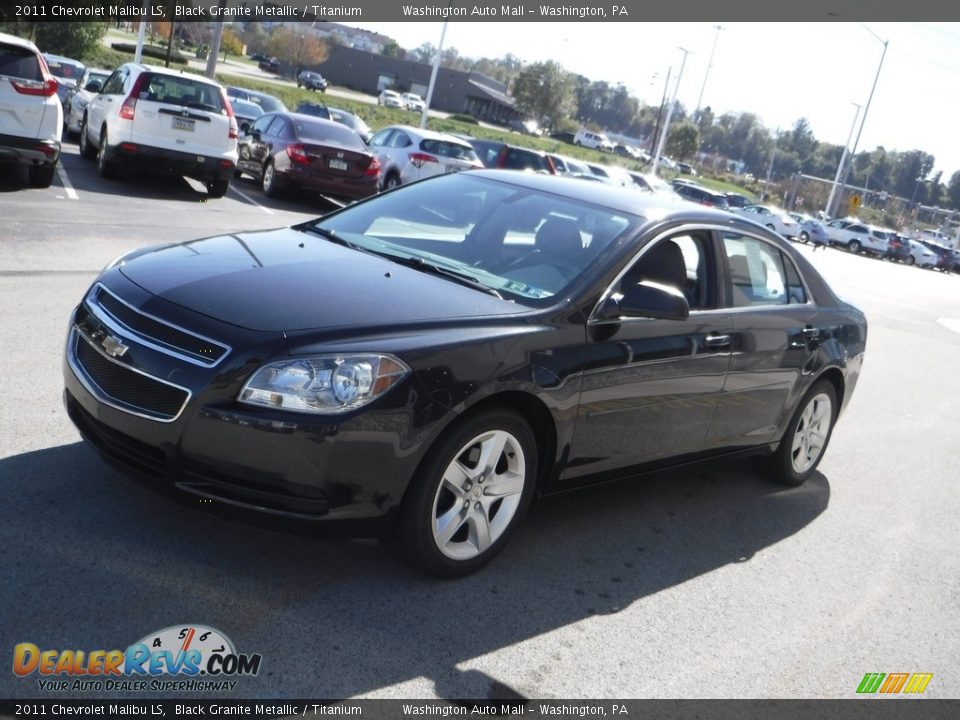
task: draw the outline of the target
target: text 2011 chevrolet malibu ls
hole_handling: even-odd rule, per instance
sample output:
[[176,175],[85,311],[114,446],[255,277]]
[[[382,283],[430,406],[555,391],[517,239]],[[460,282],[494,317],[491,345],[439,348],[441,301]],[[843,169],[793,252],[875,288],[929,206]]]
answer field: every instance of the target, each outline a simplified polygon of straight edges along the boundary
[[492,558],[513,533],[534,495],[707,457],[760,452],[771,476],[794,486],[810,477],[823,455],[834,424],[856,386],[865,349],[866,323],[861,311],[839,300],[809,263],[777,235],[745,219],[676,201],[583,181],[500,171],[476,171],[435,178],[390,192],[294,228],[224,236],[134,251],[110,265],[93,284],[71,318],[64,369],[66,407],[79,430],[108,460],[163,487],[295,521],[309,519],[328,526],[348,522],[359,534],[395,528],[413,562],[438,576],[466,575]]

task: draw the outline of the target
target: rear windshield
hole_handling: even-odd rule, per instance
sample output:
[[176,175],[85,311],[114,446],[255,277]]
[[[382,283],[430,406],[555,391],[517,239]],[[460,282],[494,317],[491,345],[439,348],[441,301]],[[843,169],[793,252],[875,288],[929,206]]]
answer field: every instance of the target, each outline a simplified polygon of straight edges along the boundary
[[459,144],[443,140],[431,139],[424,139],[420,144],[420,149],[426,152],[443,157],[472,161],[477,161],[478,157],[472,147],[463,146]]
[[254,102],[262,107],[264,112],[285,112],[287,108],[281,101],[271,96],[267,95],[250,93],[248,99],[250,102]]
[[185,106],[217,113],[225,113],[219,87],[195,80],[189,77],[152,74],[147,74],[138,99]]
[[306,119],[295,119],[294,123],[297,137],[302,141],[315,144],[329,144],[365,152],[367,147],[356,133],[342,125],[332,122],[312,122]]
[[502,166],[507,169],[526,170],[543,171],[549,173],[551,170],[547,158],[536,153],[519,148],[509,147]]
[[43,79],[37,56],[30,49],[0,42],[0,75],[38,81]]
[[63,79],[78,80],[83,74],[85,70],[85,66],[81,64],[63,60],[54,59],[49,57],[45,57],[49,69],[52,75]]

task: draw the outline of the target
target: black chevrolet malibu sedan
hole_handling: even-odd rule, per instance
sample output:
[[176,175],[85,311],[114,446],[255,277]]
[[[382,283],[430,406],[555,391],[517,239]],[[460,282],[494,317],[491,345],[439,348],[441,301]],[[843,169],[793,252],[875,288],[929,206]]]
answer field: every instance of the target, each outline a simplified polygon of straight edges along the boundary
[[306,520],[328,527],[346,524],[359,535],[394,529],[414,563],[439,576],[464,575],[488,562],[510,538],[534,495],[709,457],[757,453],[771,476],[792,486],[806,481],[822,458],[836,419],[854,391],[863,358],[867,328],[862,312],[838,299],[814,268],[783,239],[744,218],[626,189],[508,171],[476,171],[438,177],[390,192],[293,228],[216,237],[134,251],[111,264],[93,284],[71,318],[64,369],[66,410],[84,436],[107,460],[177,494],[213,500],[210,507],[254,509],[294,525]]

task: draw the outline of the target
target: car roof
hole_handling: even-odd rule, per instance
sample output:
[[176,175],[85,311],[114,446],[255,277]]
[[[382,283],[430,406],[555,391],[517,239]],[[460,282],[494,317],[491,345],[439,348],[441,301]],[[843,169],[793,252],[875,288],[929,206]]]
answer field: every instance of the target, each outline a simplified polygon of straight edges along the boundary
[[165,76],[184,77],[211,85],[221,87],[220,83],[205,76],[194,73],[181,70],[175,70],[159,66],[145,64],[127,63],[127,65],[138,68],[150,73]]
[[36,52],[39,52],[37,46],[29,40],[13,35],[0,32],[0,41],[13,45],[16,45],[30,49]]
[[448,134],[427,129],[423,129],[405,125],[391,125],[384,128],[384,130],[391,129],[401,130],[420,139],[428,139],[450,141],[469,147],[470,143],[458,137]]

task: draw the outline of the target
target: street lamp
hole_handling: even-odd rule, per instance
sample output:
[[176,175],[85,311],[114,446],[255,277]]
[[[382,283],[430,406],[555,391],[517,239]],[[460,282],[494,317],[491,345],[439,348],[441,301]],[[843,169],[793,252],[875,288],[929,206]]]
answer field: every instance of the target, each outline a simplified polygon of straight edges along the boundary
[[[889,44],[889,40],[883,40],[864,23],[859,23],[872,35],[884,45],[883,49],[868,99],[862,117],[857,135],[850,153],[851,163],[844,170],[841,186],[845,186],[847,181],[859,141],[876,87],[880,74]],[[826,211],[829,216],[831,208],[829,204]]]
[[695,111],[694,116],[698,113],[702,105],[702,101],[710,71],[712,67],[712,63],[718,40],[720,31],[724,29],[720,24],[714,26],[716,32],[710,54],[706,71]]
[[683,53],[683,57],[668,109],[657,147],[657,149],[651,165],[651,172],[654,176],[657,174],[660,159],[665,141],[668,134],[669,126],[676,100],[676,97],[687,57],[689,51],[681,47],[680,49]]
[[913,209],[915,205],[915,202],[918,191],[921,184],[926,181],[926,177],[918,177],[914,180],[916,181],[915,187],[910,203],[910,208]]
[[852,103],[856,108],[855,115],[848,136],[837,170],[824,212],[825,216],[832,217],[831,210],[836,193],[840,177],[842,173],[847,156],[850,143],[859,115],[862,106],[856,103]]

